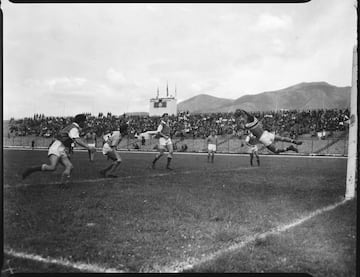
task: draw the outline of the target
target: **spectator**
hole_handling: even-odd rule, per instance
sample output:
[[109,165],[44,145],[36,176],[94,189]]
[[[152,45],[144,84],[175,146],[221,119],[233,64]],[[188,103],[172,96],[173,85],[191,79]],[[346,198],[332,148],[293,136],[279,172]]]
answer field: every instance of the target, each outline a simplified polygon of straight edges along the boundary
[[145,137],[143,136],[142,135],[141,140],[142,146],[146,145],[145,144]]

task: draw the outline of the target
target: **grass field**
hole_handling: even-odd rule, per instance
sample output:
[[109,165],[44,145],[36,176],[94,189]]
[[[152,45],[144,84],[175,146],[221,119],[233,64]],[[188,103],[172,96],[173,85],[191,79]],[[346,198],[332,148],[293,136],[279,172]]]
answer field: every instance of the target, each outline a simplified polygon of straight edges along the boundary
[[[123,163],[119,170],[119,179],[102,179],[97,172],[109,163],[99,152],[93,164],[88,161],[86,152],[76,152],[72,160],[75,167],[70,188],[62,189],[58,184],[62,168],[53,173],[35,173],[25,180],[21,180],[21,168],[47,162],[46,151],[4,150],[4,245],[5,251],[3,275],[13,272],[76,272],[112,270],[122,272],[296,272],[310,273],[314,276],[356,276],[356,199],[342,202],[345,190],[346,158],[328,158],[281,156],[261,156],[261,167],[250,167],[248,155],[216,155],[214,164],[206,163],[206,155],[176,154],[172,164],[174,171],[165,171],[165,158],[159,161],[155,170],[149,168],[155,153],[141,153],[121,152]],[[320,210],[335,204],[331,209]],[[292,228],[287,225],[296,222]]]

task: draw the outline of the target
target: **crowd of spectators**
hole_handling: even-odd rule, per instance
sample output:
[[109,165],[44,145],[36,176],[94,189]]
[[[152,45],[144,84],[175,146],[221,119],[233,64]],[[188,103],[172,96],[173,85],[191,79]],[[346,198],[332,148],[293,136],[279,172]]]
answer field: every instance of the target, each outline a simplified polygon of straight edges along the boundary
[[255,115],[263,119],[263,124],[266,129],[275,131],[280,134],[292,137],[297,137],[306,134],[310,134],[315,137],[320,132],[326,132],[331,135],[334,132],[341,131],[345,131],[346,129],[350,114],[349,110],[334,109],[322,110],[309,110],[303,111],[289,110],[277,112],[261,113],[255,113]]
[[[348,108],[344,110],[336,109],[329,109],[325,110],[308,110],[304,111],[290,110],[286,110],[263,112],[253,112],[252,114],[262,121],[264,128],[281,135],[296,137],[306,134],[310,134],[314,136],[319,132],[325,131],[330,133],[338,131],[344,131],[350,116]],[[210,130],[216,130],[218,135],[242,135],[243,131],[238,126],[235,121],[234,113],[191,114],[188,112],[181,112],[174,116],[170,116],[170,122],[173,132],[173,136],[178,137],[204,138],[209,135]],[[117,116],[110,113],[104,114],[100,113],[96,116],[89,114],[87,114],[89,128],[96,132],[97,136],[102,136],[105,132],[114,128],[114,126],[120,122],[128,122],[128,134],[133,137],[137,137],[143,132],[156,130],[160,121],[160,117],[138,116],[130,116],[125,114]],[[24,136],[33,135],[45,137],[52,137],[56,135],[61,128],[73,121],[73,117],[49,117],[42,114],[36,114],[31,118],[17,119],[11,119],[9,123],[9,135],[20,136]]]

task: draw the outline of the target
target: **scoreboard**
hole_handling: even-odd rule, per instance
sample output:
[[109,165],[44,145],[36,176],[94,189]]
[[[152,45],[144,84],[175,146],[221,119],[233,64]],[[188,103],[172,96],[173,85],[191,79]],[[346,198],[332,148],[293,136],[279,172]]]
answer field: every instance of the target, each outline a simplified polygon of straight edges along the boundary
[[155,98],[151,98],[150,101],[149,116],[160,116],[164,113],[168,113],[170,115],[176,115],[177,113],[177,99],[174,97],[167,97],[161,98],[157,97]]

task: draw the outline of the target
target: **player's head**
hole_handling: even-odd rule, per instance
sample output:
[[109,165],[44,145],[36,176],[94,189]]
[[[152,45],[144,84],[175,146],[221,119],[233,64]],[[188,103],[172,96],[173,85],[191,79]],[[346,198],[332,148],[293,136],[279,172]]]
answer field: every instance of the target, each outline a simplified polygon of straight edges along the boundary
[[216,132],[213,128],[210,132],[210,134],[214,136],[215,134],[216,136]]
[[169,116],[168,113],[164,113],[162,116],[163,121],[164,120],[167,120]]
[[82,129],[85,126],[86,116],[85,114],[77,114],[74,119],[75,124],[76,122]]
[[245,122],[246,123],[254,121],[254,117],[244,110],[240,109],[237,109],[234,114],[237,119],[241,122]]

